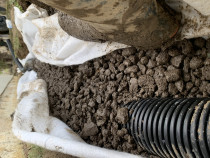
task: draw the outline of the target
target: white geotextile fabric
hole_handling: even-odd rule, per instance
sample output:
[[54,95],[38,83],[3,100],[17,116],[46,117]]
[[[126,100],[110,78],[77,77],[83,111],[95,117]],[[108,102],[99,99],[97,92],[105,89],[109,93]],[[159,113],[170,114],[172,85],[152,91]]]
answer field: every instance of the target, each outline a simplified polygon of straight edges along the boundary
[[185,2],[189,4],[189,5],[193,7],[197,10],[204,15],[209,16],[210,16],[210,1],[208,0],[184,0]]
[[25,13],[23,13],[18,9],[20,8],[14,7],[15,23],[16,26],[18,30],[19,30],[23,37],[23,40],[27,47],[29,51],[29,53],[31,53],[35,38],[36,34],[38,31],[38,29],[32,22],[33,19],[42,18],[44,18],[48,16],[47,11],[41,8],[39,8],[32,4],[33,5],[30,5]]
[[[166,3],[168,3],[168,5],[176,11],[181,13],[182,15],[182,22],[183,26],[181,32],[181,37],[182,39],[186,38],[189,39],[198,37],[202,37],[207,39],[210,38],[210,15],[205,15],[209,12],[210,8],[205,8],[203,7],[203,14],[196,9],[200,9],[205,5],[210,6],[210,3],[206,3],[206,1],[204,0],[197,0],[195,4],[195,0],[166,0]],[[193,6],[197,8],[195,9],[194,7],[193,9]]]
[[49,116],[49,111],[47,90],[46,81],[39,79],[37,79],[37,75],[35,71],[31,71],[25,73],[20,79],[18,85],[17,92],[18,106],[15,112],[14,119],[12,127],[14,135],[22,141],[40,146],[46,149],[56,151],[75,156],[79,157],[88,158],[143,158],[140,156],[134,155],[123,152],[101,148],[96,146],[90,145],[86,143],[64,123],[56,118]]
[[25,13],[21,13],[21,12],[16,6],[14,10],[15,14],[15,23],[18,29],[21,33],[30,53],[31,53],[38,59],[43,62],[48,63],[52,65],[63,66],[74,65],[81,64],[89,60],[100,57],[109,53],[115,50],[128,47],[127,45],[122,44],[114,42],[106,42],[102,43],[85,41],[78,39],[68,35],[65,31],[63,31],[58,22],[58,13],[51,16],[47,16],[46,10],[40,8],[32,4]]

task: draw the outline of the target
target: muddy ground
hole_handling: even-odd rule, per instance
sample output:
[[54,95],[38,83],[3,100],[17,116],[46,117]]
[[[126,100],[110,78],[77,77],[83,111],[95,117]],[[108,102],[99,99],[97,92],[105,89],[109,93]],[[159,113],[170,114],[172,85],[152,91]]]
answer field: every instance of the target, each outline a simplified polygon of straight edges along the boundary
[[38,77],[43,79],[47,82],[51,115],[59,118],[65,122],[87,142],[94,145],[117,150],[129,152],[135,154],[143,154],[144,152],[138,145],[137,147],[131,136],[123,126],[126,122],[128,118],[128,110],[125,108],[121,108],[121,106],[131,101],[142,98],[161,97],[161,98],[168,97],[180,98],[181,97],[210,97],[210,40],[206,40],[199,38],[192,40],[185,40],[177,43],[164,51],[158,50],[139,51],[134,48],[130,48],[116,51],[103,57],[89,61],[81,65],[77,66],[63,67],[63,68],[42,63],[36,60],[34,63],[34,68],[38,73]]

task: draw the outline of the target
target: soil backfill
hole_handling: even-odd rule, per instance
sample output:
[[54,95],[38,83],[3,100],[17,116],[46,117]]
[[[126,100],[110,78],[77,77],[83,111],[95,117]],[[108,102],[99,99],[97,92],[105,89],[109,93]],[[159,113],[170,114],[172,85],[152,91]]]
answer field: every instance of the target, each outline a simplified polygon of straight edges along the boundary
[[128,110],[121,106],[127,103],[142,98],[148,98],[157,97],[161,98],[170,97],[176,98],[185,97],[210,97],[210,40],[205,40],[201,38],[191,40],[184,40],[177,43],[164,51],[158,50],[139,51],[134,48],[129,48],[115,51],[107,55],[87,62],[77,66],[62,67],[52,66],[48,64],[42,63],[37,60],[34,61],[34,69],[38,72],[38,77],[43,79],[47,82],[48,88],[49,102],[51,115],[57,117],[63,121],[83,138],[88,143],[102,147],[123,151],[135,154],[141,154],[145,152],[138,146],[137,146],[133,139],[124,126],[128,119]]

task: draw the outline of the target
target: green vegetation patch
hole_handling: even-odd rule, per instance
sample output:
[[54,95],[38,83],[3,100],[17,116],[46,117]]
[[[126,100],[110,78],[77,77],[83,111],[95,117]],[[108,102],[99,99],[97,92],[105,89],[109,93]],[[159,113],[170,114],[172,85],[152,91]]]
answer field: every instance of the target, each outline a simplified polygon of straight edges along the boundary
[[44,153],[44,149],[40,147],[33,145],[31,145],[31,147],[28,152],[28,158],[42,158]]
[[21,11],[23,12],[23,8],[21,6],[18,2],[18,0],[9,0],[10,5],[12,5],[18,7],[20,10]]

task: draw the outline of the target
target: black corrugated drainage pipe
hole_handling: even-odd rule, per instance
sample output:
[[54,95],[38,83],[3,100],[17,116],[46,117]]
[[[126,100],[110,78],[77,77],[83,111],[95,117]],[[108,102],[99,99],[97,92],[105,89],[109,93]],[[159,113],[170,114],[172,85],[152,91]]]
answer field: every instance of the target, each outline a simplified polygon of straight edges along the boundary
[[129,121],[126,126],[130,133],[133,137],[137,144],[149,152],[153,154],[157,155],[161,157],[186,158],[190,157],[195,158],[210,158],[210,98],[197,98],[181,99],[164,98],[160,99],[142,99],[138,101],[134,101],[126,105],[129,110]]

